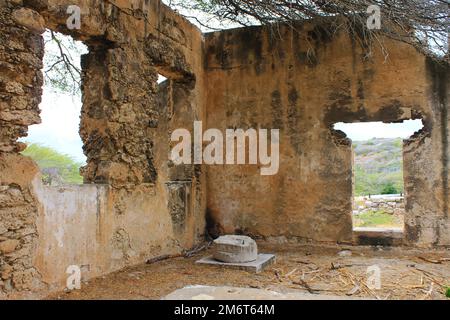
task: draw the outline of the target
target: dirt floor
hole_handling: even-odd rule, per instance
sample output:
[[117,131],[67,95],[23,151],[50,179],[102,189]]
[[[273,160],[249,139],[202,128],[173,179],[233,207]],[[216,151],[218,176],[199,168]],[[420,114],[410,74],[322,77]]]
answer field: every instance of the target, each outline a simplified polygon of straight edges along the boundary
[[[395,248],[336,246],[323,246],[276,244],[259,244],[259,250],[263,253],[276,253],[277,262],[259,274],[245,271],[213,266],[197,265],[195,261],[207,255],[209,251],[202,251],[189,258],[175,258],[130,268],[84,283],[81,290],[52,294],[46,299],[160,299],[175,290],[190,285],[229,286],[268,289],[284,293],[294,289],[317,294],[363,297],[378,299],[446,299],[445,294],[446,287],[450,285],[450,250],[434,250],[420,251],[415,249]],[[375,265],[379,266],[381,273],[381,290],[372,290],[367,287],[367,268]]]

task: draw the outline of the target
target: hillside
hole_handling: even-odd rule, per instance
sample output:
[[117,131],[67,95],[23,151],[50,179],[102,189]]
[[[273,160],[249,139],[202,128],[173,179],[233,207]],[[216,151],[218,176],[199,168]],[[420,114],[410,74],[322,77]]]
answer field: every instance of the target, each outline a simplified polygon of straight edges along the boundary
[[367,141],[354,141],[353,145],[355,157],[355,195],[359,196],[371,194],[380,194],[403,193],[403,173],[402,138],[388,139],[375,138]]

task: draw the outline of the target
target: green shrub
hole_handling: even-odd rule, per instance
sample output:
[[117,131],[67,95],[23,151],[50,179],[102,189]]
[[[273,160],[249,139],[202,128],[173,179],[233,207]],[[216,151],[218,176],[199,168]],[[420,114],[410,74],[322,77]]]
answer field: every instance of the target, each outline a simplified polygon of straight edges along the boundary
[[389,182],[385,184],[382,189],[381,194],[385,195],[390,194],[395,194],[399,193],[397,189],[393,183],[391,182]]
[[354,191],[356,196],[363,196],[381,194],[403,193],[404,188],[403,175],[402,139],[373,139],[368,141],[360,141],[355,144],[355,153],[354,174],[355,182]]

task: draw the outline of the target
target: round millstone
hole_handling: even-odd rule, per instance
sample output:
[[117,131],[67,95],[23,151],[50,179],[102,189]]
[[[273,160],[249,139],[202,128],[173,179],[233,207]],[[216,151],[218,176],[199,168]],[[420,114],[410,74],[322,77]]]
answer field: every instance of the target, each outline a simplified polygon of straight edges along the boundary
[[214,252],[213,256],[216,260],[227,263],[242,263],[251,262],[257,260],[258,254],[257,245],[255,241],[249,237],[246,236],[228,235],[226,236],[222,236],[214,241]]

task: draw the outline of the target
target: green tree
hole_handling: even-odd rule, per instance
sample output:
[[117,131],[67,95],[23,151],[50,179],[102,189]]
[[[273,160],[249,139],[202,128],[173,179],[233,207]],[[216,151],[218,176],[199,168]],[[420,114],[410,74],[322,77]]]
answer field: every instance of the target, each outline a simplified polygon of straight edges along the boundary
[[41,170],[43,183],[49,185],[58,184],[56,185],[65,184],[83,184],[83,179],[79,173],[79,169],[82,165],[82,163],[77,162],[67,155],[62,154],[51,148],[37,144],[29,144],[27,148],[22,153],[22,154],[31,158],[35,161]]

